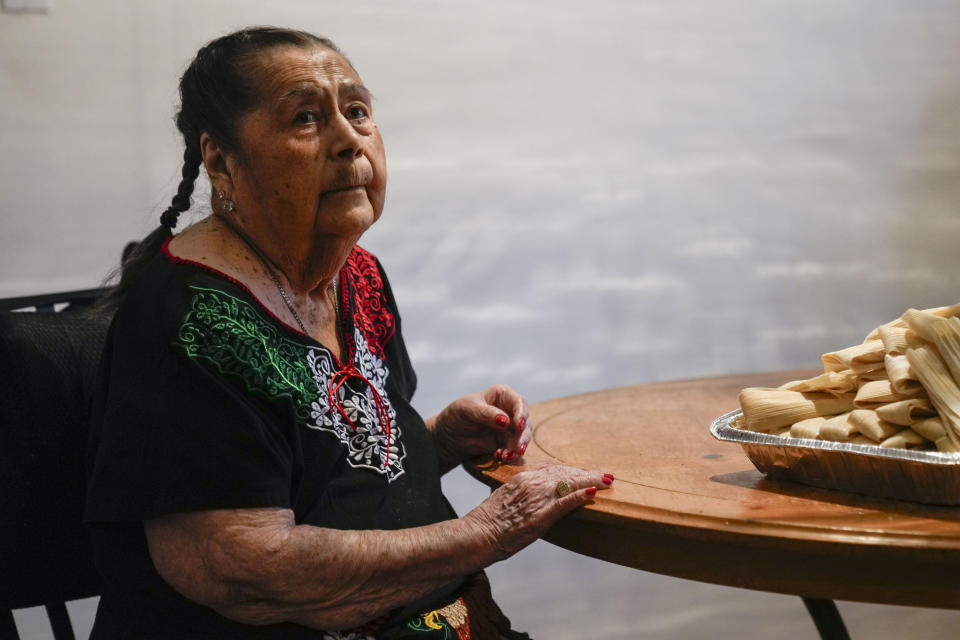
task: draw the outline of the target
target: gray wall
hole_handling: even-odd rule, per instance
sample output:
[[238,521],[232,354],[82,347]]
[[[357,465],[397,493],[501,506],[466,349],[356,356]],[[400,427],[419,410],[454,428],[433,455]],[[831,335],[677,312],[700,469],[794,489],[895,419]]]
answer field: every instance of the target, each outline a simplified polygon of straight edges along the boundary
[[[363,3],[204,1],[59,0],[51,16],[0,16],[0,296],[96,285],[114,263],[124,242],[150,230],[178,184],[180,151],[172,123],[178,75],[199,44],[235,27],[252,23],[293,25],[329,35],[343,47],[377,97],[377,114],[387,145],[390,180],[387,211],[362,242],[386,264],[403,310],[405,334],[420,375],[419,407],[429,414],[454,397],[498,381],[510,382],[533,401],[606,387],[734,372],[816,366],[820,353],[857,342],[868,330],[907,308],[957,303],[955,246],[960,228],[960,5],[944,0],[598,1],[373,2]],[[794,599],[669,580],[576,557],[540,543],[490,572],[508,613],[542,637],[585,638],[598,623],[610,637],[697,637],[724,627],[751,636],[762,626],[775,637],[814,637]],[[856,634],[956,625],[956,614],[849,605],[845,610]],[[458,470],[444,484],[460,510],[470,509],[485,493]]]

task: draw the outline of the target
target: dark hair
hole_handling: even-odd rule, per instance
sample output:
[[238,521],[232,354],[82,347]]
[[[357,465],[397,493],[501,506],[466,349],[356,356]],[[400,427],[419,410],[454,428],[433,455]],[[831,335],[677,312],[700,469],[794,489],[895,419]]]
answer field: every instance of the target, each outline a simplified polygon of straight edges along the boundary
[[281,46],[308,48],[320,46],[344,55],[330,40],[302,31],[266,26],[246,28],[213,40],[201,48],[180,79],[179,90],[181,103],[175,121],[185,143],[181,181],[169,207],[160,216],[161,225],[140,241],[134,250],[124,257],[119,268],[120,280],[98,306],[100,312],[113,312],[145,266],[158,252],[165,241],[171,237],[180,213],[190,208],[194,184],[203,162],[199,142],[202,134],[206,133],[224,150],[239,154],[242,150],[239,142],[238,127],[241,117],[257,106],[260,97],[255,79],[255,56],[267,50]]

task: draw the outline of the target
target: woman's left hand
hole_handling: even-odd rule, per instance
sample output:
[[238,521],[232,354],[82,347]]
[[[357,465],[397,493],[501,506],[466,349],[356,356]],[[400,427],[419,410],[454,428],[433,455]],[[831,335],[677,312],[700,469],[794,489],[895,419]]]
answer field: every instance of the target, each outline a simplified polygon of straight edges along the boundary
[[445,472],[470,457],[482,454],[490,454],[507,462],[523,455],[532,436],[528,405],[523,397],[507,385],[495,385],[481,392],[471,394],[457,399],[435,416],[425,421],[434,438],[441,464],[441,472]]

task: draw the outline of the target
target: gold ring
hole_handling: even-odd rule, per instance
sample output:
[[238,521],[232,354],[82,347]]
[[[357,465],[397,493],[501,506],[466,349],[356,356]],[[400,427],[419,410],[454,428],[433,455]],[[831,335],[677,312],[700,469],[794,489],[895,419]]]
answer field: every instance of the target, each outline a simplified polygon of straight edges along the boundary
[[556,483],[555,492],[558,498],[561,498],[569,494],[573,491],[573,487],[565,481],[561,480]]

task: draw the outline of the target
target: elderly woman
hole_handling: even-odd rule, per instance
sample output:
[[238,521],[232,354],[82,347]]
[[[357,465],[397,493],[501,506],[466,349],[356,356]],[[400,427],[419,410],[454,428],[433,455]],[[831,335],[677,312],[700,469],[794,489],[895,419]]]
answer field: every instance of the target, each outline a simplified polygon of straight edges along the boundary
[[[378,260],[355,244],[383,210],[386,177],[384,147],[373,117],[370,92],[332,42],[301,31],[254,27],[217,39],[200,50],[181,80],[177,125],[185,141],[183,180],[161,223],[127,262],[113,298],[118,305],[104,357],[102,389],[93,413],[87,512],[104,587],[92,638],[519,638],[491,598],[482,568],[514,554],[613,480],[609,475],[553,465],[521,474],[459,519],[441,494],[440,475],[470,456],[495,453],[507,461],[521,457],[532,434],[523,397],[504,385],[458,399],[435,416],[423,421],[409,403],[417,382],[402,340],[394,297]],[[178,214],[186,209],[201,165],[212,183],[212,215],[172,237]]]

